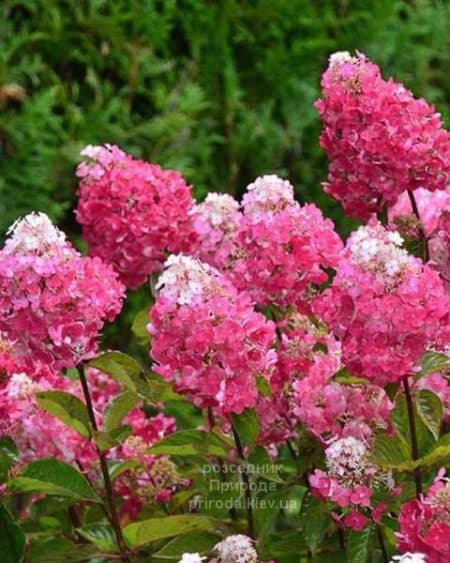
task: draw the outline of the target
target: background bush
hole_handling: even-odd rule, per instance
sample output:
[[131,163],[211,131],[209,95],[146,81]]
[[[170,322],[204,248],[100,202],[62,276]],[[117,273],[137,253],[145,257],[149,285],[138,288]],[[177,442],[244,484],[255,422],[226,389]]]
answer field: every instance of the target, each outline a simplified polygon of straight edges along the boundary
[[317,201],[345,233],[350,224],[339,218],[334,204],[321,192],[320,183],[326,176],[326,161],[317,141],[320,126],[312,103],[318,96],[319,79],[331,51],[361,49],[382,66],[385,76],[391,74],[436,104],[447,118],[450,89],[449,46],[450,5],[447,1],[341,0],[159,0],[2,0],[0,11],[0,232],[18,216],[34,209],[47,212],[75,237],[77,232],[72,213],[76,182],[73,174],[80,148],[87,143],[114,142],[139,157],[181,170],[194,186],[197,197],[201,198],[209,190],[227,191],[239,195],[247,183],[260,173],[277,172],[294,182],[300,200]]

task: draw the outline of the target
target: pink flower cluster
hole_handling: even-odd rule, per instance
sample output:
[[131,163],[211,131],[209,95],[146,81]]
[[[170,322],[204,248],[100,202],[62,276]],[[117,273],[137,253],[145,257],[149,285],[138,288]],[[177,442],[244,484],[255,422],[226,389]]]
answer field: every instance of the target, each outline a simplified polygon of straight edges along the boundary
[[80,153],[87,159],[78,166],[77,175],[80,181],[78,206],[76,212],[77,219],[83,228],[83,234],[88,244],[90,254],[99,257],[112,264],[127,287],[136,288],[144,283],[151,274],[160,271],[167,255],[172,252],[187,252],[190,248],[194,237],[190,223],[189,212],[194,204],[190,188],[179,172],[164,169],[156,165],[132,158],[114,145],[100,146],[88,146]]
[[400,514],[398,518],[400,530],[397,534],[399,551],[403,552],[412,551],[424,553],[427,563],[442,563],[450,561],[450,484],[444,478],[445,471],[440,471],[434,483],[420,500],[415,499],[402,505]]
[[92,465],[96,458],[95,450],[91,443],[70,427],[46,412],[39,405],[36,399],[36,394],[45,391],[62,391],[74,394],[80,395],[80,389],[77,382],[73,382],[57,373],[53,373],[48,367],[41,364],[36,364],[32,367],[21,365],[23,371],[12,373],[0,390],[0,411],[2,418],[0,436],[10,436],[15,442],[20,453],[19,465],[25,464],[43,458],[56,458],[71,463],[80,463],[83,467]]
[[194,259],[180,255],[170,257],[158,283],[158,295],[154,306],[151,311],[151,323],[148,329],[152,337],[151,356],[155,362],[154,370],[167,380],[173,382],[176,391],[186,395],[199,407],[213,407],[221,414],[240,413],[247,407],[255,406],[257,395],[256,376],[269,378],[276,360],[276,353],[271,347],[275,336],[273,323],[266,321],[263,315],[254,311],[249,296],[245,293],[239,293],[226,278],[213,268]]
[[54,369],[69,368],[94,355],[97,350],[99,333],[106,321],[112,321],[121,310],[123,288],[111,266],[104,263],[98,258],[84,258],[65,239],[64,234],[53,226],[45,214],[30,214],[13,226],[4,247],[0,252],[0,331],[10,340],[14,342],[16,353],[31,362],[40,361],[49,365]]
[[378,223],[358,228],[349,239],[331,287],[315,301],[314,312],[328,324],[342,343],[343,362],[354,375],[366,378],[378,385],[383,386],[390,382],[396,382],[416,369],[417,365],[425,350],[430,347],[441,348],[449,343],[449,320],[450,302],[437,272],[409,254],[401,247],[402,240],[398,233],[390,232]]
[[330,160],[328,179],[324,190],[340,202],[348,215],[365,220],[373,213],[393,205],[402,192],[425,186],[429,190],[445,189],[450,179],[450,134],[443,129],[440,115],[423,99],[415,99],[412,93],[401,84],[382,78],[379,67],[372,63],[361,53],[352,58],[346,51],[331,55],[329,66],[322,78],[323,97],[315,103],[323,123],[323,129],[320,141]]
[[204,201],[194,206],[191,213],[193,228],[197,236],[197,246],[194,253],[195,257],[223,272],[227,272],[232,268],[233,262],[239,251],[238,238],[242,220],[242,214],[239,210],[239,203],[231,196],[227,194],[209,193]]
[[273,175],[258,178],[248,186],[242,202],[243,218],[239,235],[239,250],[236,254],[235,263],[231,273],[232,279],[238,289],[248,291],[257,304],[263,306],[274,304],[280,306],[293,305],[309,311],[309,302],[314,291],[313,287],[328,281],[328,273],[324,270],[335,266],[342,248],[341,238],[335,233],[332,221],[324,218],[320,210],[312,204],[301,206],[294,200],[293,188],[288,182]]

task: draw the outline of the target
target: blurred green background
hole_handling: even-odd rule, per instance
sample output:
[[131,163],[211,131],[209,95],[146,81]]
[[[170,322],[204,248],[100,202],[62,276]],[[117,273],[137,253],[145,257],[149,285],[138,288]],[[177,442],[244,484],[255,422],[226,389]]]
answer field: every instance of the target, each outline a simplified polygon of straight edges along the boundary
[[142,158],[181,170],[201,199],[208,190],[231,192],[239,196],[246,185],[258,175],[274,171],[293,181],[300,201],[316,201],[345,234],[350,225],[342,217],[336,205],[321,191],[320,184],[326,177],[326,159],[318,144],[320,125],[312,104],[319,94],[319,81],[331,51],[360,49],[382,66],[385,77],[391,75],[436,104],[448,123],[450,87],[449,1],[342,0],[161,0],[1,0],[0,13],[0,233],[17,217],[33,209],[47,212],[76,238],[78,233],[72,212],[76,185],[74,171],[82,145],[111,142]]

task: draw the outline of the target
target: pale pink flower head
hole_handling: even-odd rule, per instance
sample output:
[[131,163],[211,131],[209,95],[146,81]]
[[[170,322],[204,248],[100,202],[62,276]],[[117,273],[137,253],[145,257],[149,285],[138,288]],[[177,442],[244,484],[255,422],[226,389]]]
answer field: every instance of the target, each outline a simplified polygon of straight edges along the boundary
[[257,563],[259,560],[258,555],[254,547],[254,542],[250,537],[240,534],[239,534],[229,536],[217,544],[214,549],[218,554],[218,558],[219,563]]
[[192,258],[181,256],[169,257],[157,286],[158,292],[155,305],[151,311],[151,322],[148,328],[152,336],[151,355],[155,362],[154,370],[167,380],[172,382],[179,393],[185,394],[199,407],[215,406],[221,414],[241,412],[247,407],[255,406],[257,395],[256,379],[258,375],[269,378],[276,360],[276,353],[271,347],[275,337],[274,325],[265,319],[263,315],[253,310],[251,301],[247,294],[238,292],[232,284],[215,269]]
[[390,490],[394,489],[394,482],[390,473],[385,473],[370,461],[370,451],[368,445],[352,436],[335,440],[325,451],[326,464],[328,469],[327,473],[318,469],[311,475],[309,480],[313,494],[324,500],[328,499],[336,502],[339,506],[344,507],[349,505],[370,507],[372,495],[375,489],[382,486]]
[[402,192],[416,189],[423,186],[432,191],[446,188],[450,177],[450,135],[443,129],[440,115],[423,99],[415,99],[412,93],[401,84],[383,79],[379,68],[359,52],[353,57],[342,51],[331,56],[329,66],[322,78],[322,98],[315,103],[323,124],[320,141],[330,160],[328,178],[324,190],[340,202],[348,215],[366,221],[371,215],[393,205]]
[[401,555],[397,555],[393,557],[390,563],[428,563],[425,554],[421,553],[410,553],[408,552]]
[[183,553],[181,559],[177,562],[180,563],[202,563],[206,558],[199,555],[201,554],[198,553]]
[[43,213],[36,213],[32,212],[22,219],[18,219],[14,224],[10,226],[7,232],[8,236],[6,240],[3,252],[9,255],[30,255],[43,256],[50,255],[59,250],[65,250],[70,254],[70,247],[66,240],[65,234],[53,225],[48,216]]
[[325,321],[341,341],[343,362],[355,376],[365,377],[378,385],[383,386],[389,382],[395,382],[415,370],[420,359],[427,348],[443,349],[450,337],[448,328],[450,305],[441,279],[434,269],[408,254],[401,246],[402,240],[398,233],[387,230],[379,224],[371,224],[358,229],[349,239],[332,284],[314,303],[314,310],[318,317]]
[[198,259],[216,268],[222,272],[229,270],[232,265],[233,258],[238,250],[238,235],[242,217],[239,207],[239,203],[231,196],[227,194],[209,193],[204,201],[194,206],[190,213],[194,230],[197,236],[197,243],[194,254]]
[[170,253],[190,250],[194,235],[191,227],[189,213],[194,203],[190,188],[179,173],[133,158],[112,144],[96,147],[88,146],[81,154],[87,158],[78,166],[77,175],[80,180],[76,216],[83,229],[83,234],[88,244],[90,254],[99,257],[112,264],[127,287],[135,288],[143,284],[150,275],[161,270],[166,257]]
[[450,485],[447,480],[443,479],[444,470],[438,476],[428,491],[420,500],[416,499],[403,504],[398,519],[400,530],[396,533],[398,541],[398,547],[401,552],[411,551],[424,553],[427,563],[440,563],[450,560]]
[[42,361],[57,370],[64,367],[69,368],[94,355],[98,347],[99,334],[105,322],[113,320],[121,309],[123,289],[113,269],[98,258],[84,258],[65,239],[64,234],[51,224],[50,220],[44,214],[30,214],[13,226],[4,247],[0,252],[0,331],[9,340],[14,342],[15,354],[27,362]]
[[320,210],[312,204],[301,206],[293,199],[293,188],[288,182],[274,176],[263,176],[250,185],[243,199],[243,218],[239,235],[239,247],[235,254],[234,266],[230,273],[232,281],[239,289],[248,291],[256,303],[261,306],[273,304],[283,307],[292,305],[308,312],[312,298],[318,286],[328,280],[326,269],[335,266],[342,248],[341,240],[334,230],[334,226],[331,220],[324,218]]

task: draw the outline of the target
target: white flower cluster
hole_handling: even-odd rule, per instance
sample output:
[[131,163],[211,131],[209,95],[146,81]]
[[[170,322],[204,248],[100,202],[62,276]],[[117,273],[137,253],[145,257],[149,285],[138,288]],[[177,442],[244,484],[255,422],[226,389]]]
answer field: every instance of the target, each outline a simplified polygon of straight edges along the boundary
[[243,198],[243,206],[245,214],[249,214],[261,212],[273,211],[277,212],[283,209],[287,206],[294,204],[294,188],[290,182],[281,178],[276,175],[266,175],[256,178],[255,181],[247,186],[247,191]]
[[212,278],[215,271],[209,266],[197,260],[185,255],[170,255],[166,261],[164,266],[164,270],[159,279],[156,285],[156,290],[162,295],[175,300],[180,305],[189,304],[193,302],[195,298],[202,295],[204,290],[211,284]]
[[411,553],[407,552],[407,553],[401,555],[397,555],[392,558],[391,563],[426,563],[426,557],[424,554],[420,553]]
[[41,255],[46,254],[56,247],[64,247],[66,244],[66,237],[64,233],[55,227],[47,215],[43,213],[36,213],[34,212],[29,214],[22,219],[17,220],[7,231],[9,238],[6,240],[3,252],[10,255],[17,254],[24,254],[33,253]]
[[373,272],[377,272],[389,279],[397,278],[402,272],[411,267],[411,258],[403,247],[403,240],[399,233],[386,230],[380,223],[372,226],[367,225],[359,228],[351,237],[350,245],[352,260],[358,266]]
[[218,559],[220,563],[256,563],[258,560],[258,555],[253,545],[253,541],[248,536],[240,534],[229,536],[217,544],[214,549],[218,552]]
[[209,223],[211,227],[216,229],[220,228],[223,232],[236,231],[235,215],[239,210],[239,203],[233,197],[228,194],[215,193],[211,192],[207,196],[204,201],[194,206],[190,213],[194,218],[200,216]]

